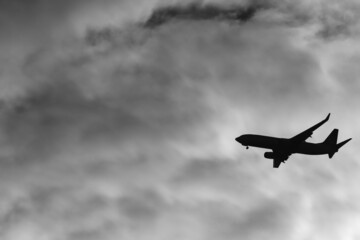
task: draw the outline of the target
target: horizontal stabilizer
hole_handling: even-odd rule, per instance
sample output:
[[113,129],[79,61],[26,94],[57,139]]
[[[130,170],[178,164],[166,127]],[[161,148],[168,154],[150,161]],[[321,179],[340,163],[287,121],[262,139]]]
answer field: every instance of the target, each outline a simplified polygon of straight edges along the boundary
[[337,145],[337,149],[339,149],[344,145],[351,140],[353,139],[351,138],[348,139],[338,144]]
[[335,153],[338,152],[339,149],[353,138],[350,138],[340,143],[336,144],[336,145],[333,151],[328,154],[330,159],[331,158],[332,158]]

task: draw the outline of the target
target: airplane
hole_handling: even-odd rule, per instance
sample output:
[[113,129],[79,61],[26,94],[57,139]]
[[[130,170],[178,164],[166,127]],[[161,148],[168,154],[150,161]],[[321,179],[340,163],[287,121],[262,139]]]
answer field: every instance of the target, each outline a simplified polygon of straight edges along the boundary
[[248,149],[250,145],[251,146],[260,148],[271,149],[273,152],[265,152],[264,157],[268,159],[273,159],[273,168],[277,168],[288,159],[290,155],[295,153],[311,155],[317,155],[328,154],[330,160],[337,151],[344,145],[352,139],[352,137],[340,143],[337,143],[338,129],[334,129],[324,141],[320,143],[310,143],[305,141],[312,136],[313,132],[329,120],[330,116],[330,112],[326,118],[308,129],[295,136],[291,138],[279,138],[259,135],[249,134],[242,135],[234,139]]

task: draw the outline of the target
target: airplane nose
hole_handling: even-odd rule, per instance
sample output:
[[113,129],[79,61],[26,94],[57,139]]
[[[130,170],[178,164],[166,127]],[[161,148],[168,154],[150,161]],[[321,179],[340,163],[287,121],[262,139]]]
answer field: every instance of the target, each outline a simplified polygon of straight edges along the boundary
[[243,139],[242,136],[238,136],[240,137],[235,138],[236,141],[240,143],[241,143],[242,139]]

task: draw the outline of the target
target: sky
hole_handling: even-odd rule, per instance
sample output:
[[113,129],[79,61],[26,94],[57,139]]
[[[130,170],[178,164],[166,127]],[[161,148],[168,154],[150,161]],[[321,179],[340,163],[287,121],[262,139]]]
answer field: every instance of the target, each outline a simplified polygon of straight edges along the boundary
[[[360,240],[360,173],[359,156],[360,112],[357,104],[360,100],[360,45],[360,5],[357,0],[260,0],[256,1],[234,0],[183,1],[169,0],[75,0],[71,1],[39,0],[0,0],[0,238],[4,240],[169,240],[255,240],[259,239],[296,240]],[[334,128],[340,128],[339,141],[352,137],[352,141],[347,144],[331,159],[326,156],[294,155],[278,169],[272,169],[272,161],[263,157],[265,150],[252,148],[248,150],[233,140],[239,135],[249,133],[289,138],[323,119],[329,112],[332,118],[314,134],[310,142],[322,142]]]

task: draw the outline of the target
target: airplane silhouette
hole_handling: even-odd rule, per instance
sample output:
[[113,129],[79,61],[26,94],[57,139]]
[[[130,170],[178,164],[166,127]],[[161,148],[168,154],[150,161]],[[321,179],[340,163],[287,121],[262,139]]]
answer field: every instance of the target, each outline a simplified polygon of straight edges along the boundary
[[330,112],[325,119],[306,130],[295,136],[289,139],[272,137],[259,135],[247,134],[240,136],[234,139],[243,145],[248,149],[250,145],[251,146],[262,148],[271,149],[273,152],[265,152],[264,157],[268,159],[273,159],[273,167],[278,168],[283,161],[284,164],[291,154],[297,153],[311,155],[317,155],[328,154],[330,158],[344,145],[352,139],[350,138],[340,143],[337,143],[338,129],[334,129],[325,140],[321,143],[311,143],[304,141],[313,135],[312,133],[330,119]]

